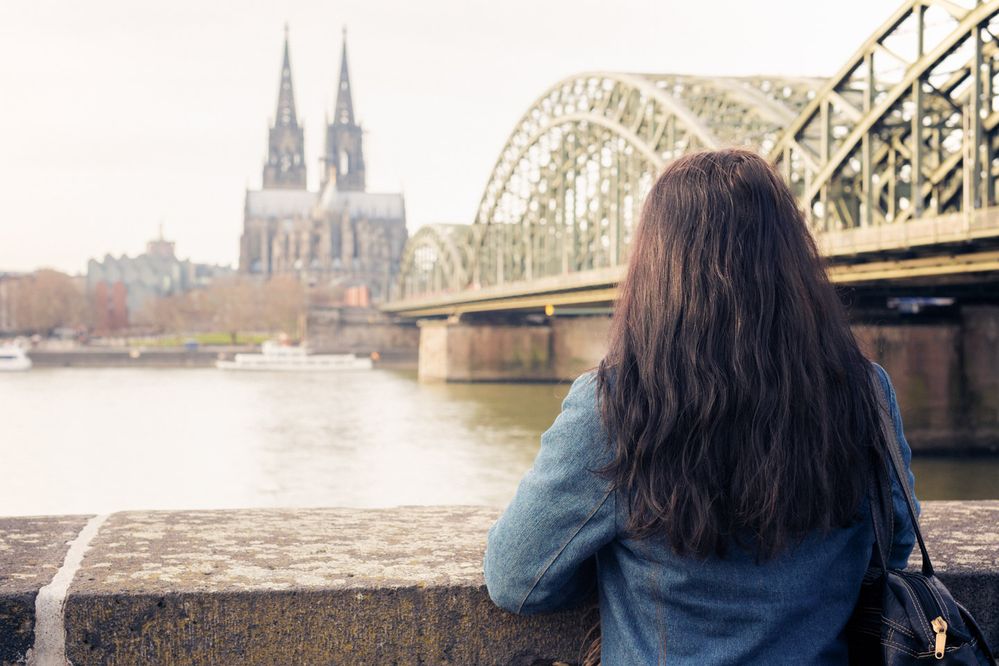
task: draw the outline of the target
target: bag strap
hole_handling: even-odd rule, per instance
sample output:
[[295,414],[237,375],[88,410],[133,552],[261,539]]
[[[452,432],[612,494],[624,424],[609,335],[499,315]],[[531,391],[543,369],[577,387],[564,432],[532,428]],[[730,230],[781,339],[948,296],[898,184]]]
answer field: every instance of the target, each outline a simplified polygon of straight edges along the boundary
[[[878,371],[872,367],[872,377],[875,383],[878,398],[881,429],[885,436],[887,455],[887,466],[892,469],[905,498],[908,512],[921,553],[922,561],[922,573],[927,576],[934,575],[933,567],[920,530],[914,499],[910,490],[905,469],[898,446],[898,438],[886,396],[886,390],[880,379]],[[890,553],[891,543],[878,547],[884,557]],[[875,537],[878,538],[877,522],[875,524]],[[887,559],[882,559],[883,565],[887,569]],[[892,511],[891,515],[894,515],[893,501],[891,501]],[[888,498],[892,497],[889,485]]]
[[893,513],[891,491],[891,482],[880,453],[872,448],[869,457],[869,464],[870,472],[867,491],[867,495],[874,534],[874,545],[871,558],[870,566],[885,571],[887,567],[888,555],[885,550],[893,541],[891,530],[893,526]]

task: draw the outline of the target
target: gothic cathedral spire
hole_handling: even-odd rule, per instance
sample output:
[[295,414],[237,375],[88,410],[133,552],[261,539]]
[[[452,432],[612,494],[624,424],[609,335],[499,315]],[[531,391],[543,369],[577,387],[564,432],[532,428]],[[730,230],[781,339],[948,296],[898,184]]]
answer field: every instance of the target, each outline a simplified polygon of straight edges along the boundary
[[348,125],[354,125],[354,116],[349,77],[346,41],[346,29],[343,29],[343,35],[339,81],[337,92],[334,117],[337,122]]
[[362,143],[363,131],[355,121],[349,77],[346,41],[346,29],[344,27],[339,78],[333,120],[326,128],[326,148],[324,157],[325,171],[323,175],[323,184],[332,181],[339,191],[363,191],[365,187],[365,172]]
[[304,130],[297,120],[290,64],[289,51],[288,28],[286,23],[280,83],[276,113],[273,124],[269,131],[268,157],[263,172],[263,189],[306,189],[306,168],[304,154]]

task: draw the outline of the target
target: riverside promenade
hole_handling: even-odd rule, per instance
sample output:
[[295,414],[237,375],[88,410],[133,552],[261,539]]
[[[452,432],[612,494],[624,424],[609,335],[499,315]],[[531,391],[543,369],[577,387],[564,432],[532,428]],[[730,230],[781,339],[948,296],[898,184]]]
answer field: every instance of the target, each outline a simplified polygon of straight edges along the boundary
[[[0,664],[129,664],[348,664],[352,663],[540,665],[575,662],[596,615],[584,608],[534,617],[517,617],[491,605],[480,573],[486,533],[499,511],[480,507],[447,506],[367,510],[335,509],[124,512],[101,516],[0,517]],[[989,641],[999,644],[999,501],[927,502],[921,521],[938,575],[981,622]]]

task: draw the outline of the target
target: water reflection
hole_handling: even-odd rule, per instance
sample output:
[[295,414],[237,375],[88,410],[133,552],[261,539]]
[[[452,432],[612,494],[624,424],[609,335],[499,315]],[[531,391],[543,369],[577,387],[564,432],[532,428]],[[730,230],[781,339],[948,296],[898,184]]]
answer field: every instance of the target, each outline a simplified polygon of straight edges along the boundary
[[[413,374],[383,371],[341,375],[224,373],[209,369],[39,369],[25,374],[0,376],[0,454],[7,472],[0,488],[0,515],[103,512],[117,510],[284,506],[380,506],[451,503],[505,505],[537,451],[540,433],[553,421],[569,384],[551,385],[420,385]],[[915,461],[919,496],[924,499],[999,498],[999,459],[954,460],[922,459]]]
[[556,414],[568,385],[419,385],[411,373],[375,372],[339,375],[224,373],[209,369],[39,369],[26,374],[0,376],[0,454],[9,473],[0,490],[0,515],[99,512],[127,509],[274,506],[380,506],[439,503],[504,505],[536,453],[539,434]]
[[999,457],[976,457],[958,458],[924,457],[916,456],[911,466],[916,479],[916,493],[919,498],[928,500],[977,499],[999,499]]

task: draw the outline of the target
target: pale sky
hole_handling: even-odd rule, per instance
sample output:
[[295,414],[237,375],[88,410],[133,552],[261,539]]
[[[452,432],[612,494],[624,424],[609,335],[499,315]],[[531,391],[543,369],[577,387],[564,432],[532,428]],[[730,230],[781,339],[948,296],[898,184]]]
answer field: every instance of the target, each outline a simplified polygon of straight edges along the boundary
[[325,110],[330,106],[339,68],[341,29],[346,24],[355,113],[364,127],[369,191],[404,191],[410,234],[425,223],[470,223],[496,157],[521,114],[553,83],[577,72],[595,70],[733,75],[832,75],[897,6],[900,0],[838,0],[835,7],[812,0],[681,0],[595,2],[588,0],[363,0],[267,2],[243,0],[86,0],[2,0],[0,14],[0,271],[53,267],[74,273],[84,271],[88,257],[140,253],[161,222],[180,255],[201,262],[236,264],[245,187],[259,187],[268,126],[276,105],[284,22],[290,25],[292,69],[299,121],[304,123],[310,186],[316,188]]

